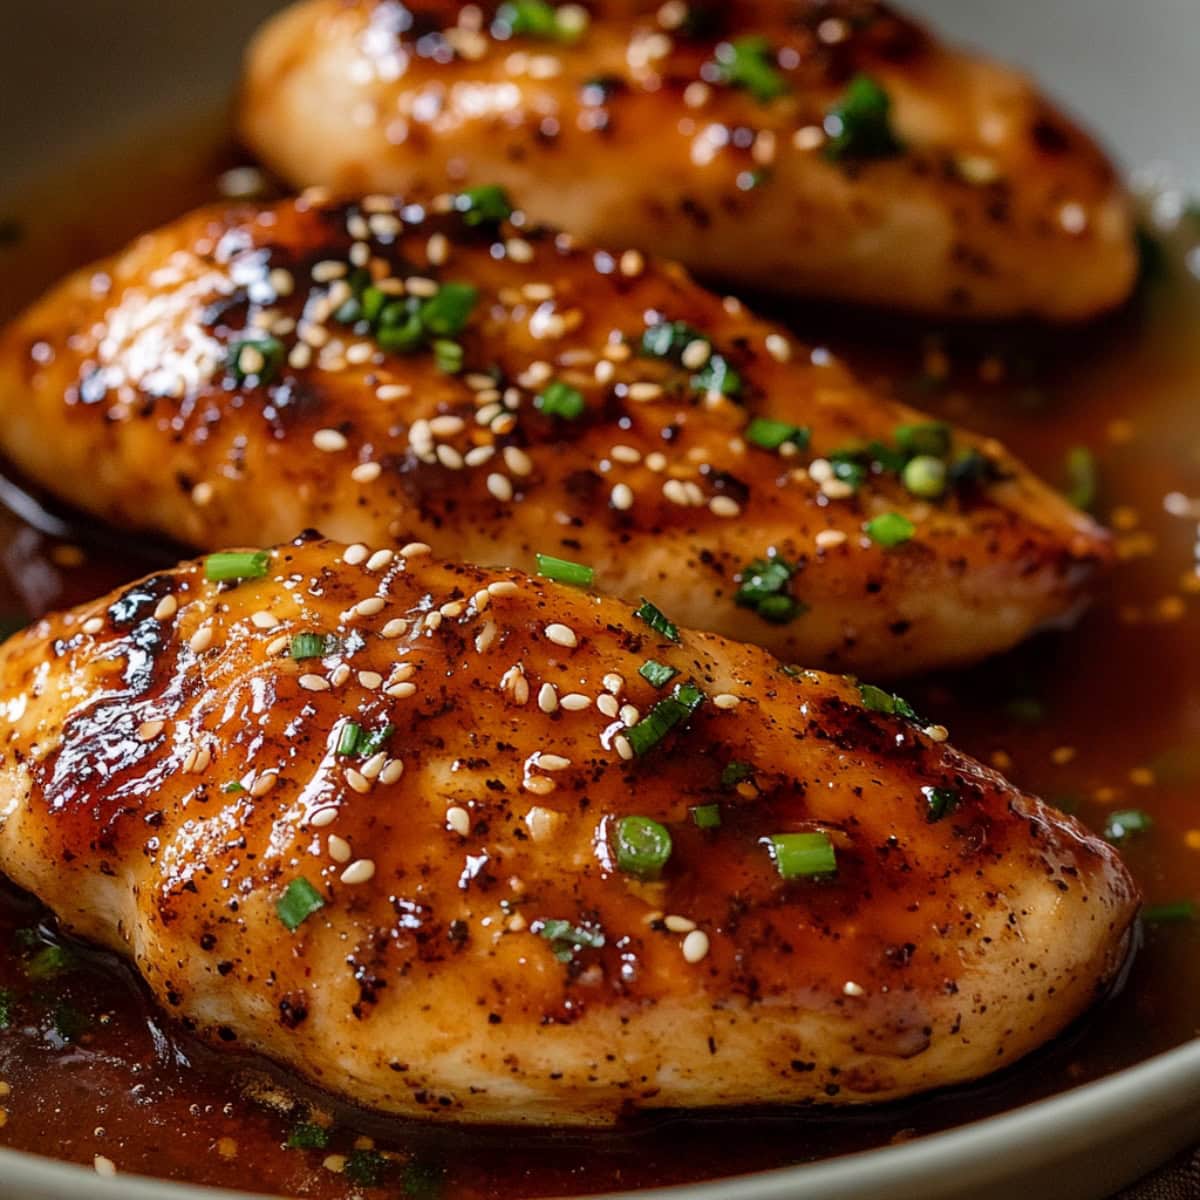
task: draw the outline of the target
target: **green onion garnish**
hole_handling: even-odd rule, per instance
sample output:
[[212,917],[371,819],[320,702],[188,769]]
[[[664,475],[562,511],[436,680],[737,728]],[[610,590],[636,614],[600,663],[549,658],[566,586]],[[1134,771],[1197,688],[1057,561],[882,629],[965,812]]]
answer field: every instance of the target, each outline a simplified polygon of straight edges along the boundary
[[304,877],[298,877],[289,883],[276,905],[277,916],[289,931],[295,931],[307,918],[324,907],[325,901],[313,886]]
[[890,121],[891,101],[886,91],[868,75],[860,74],[853,78],[840,99],[829,111],[824,120],[824,129],[829,140],[824,153],[833,161],[890,157],[901,153],[903,148],[891,129]]
[[445,374],[455,375],[461,372],[465,362],[465,351],[461,344],[449,339],[435,339],[432,344],[435,363],[438,369]]
[[738,396],[742,389],[741,377],[724,356],[712,351],[710,339],[683,321],[660,321],[647,327],[641,339],[640,352],[645,356],[667,360],[678,366],[684,366],[685,350],[694,343],[702,343],[707,349],[708,356],[703,365],[691,375],[689,385],[693,391],[704,393],[717,392],[729,396]]
[[215,582],[250,580],[264,577],[267,573],[270,560],[269,552],[265,551],[255,552],[222,552],[209,555],[205,560],[205,572],[207,580]]
[[363,730],[356,722],[350,721],[342,726],[336,748],[336,754],[342,756],[354,756],[358,754],[360,741],[363,736]]
[[911,520],[899,513],[889,512],[880,515],[867,522],[864,527],[869,539],[886,548],[893,548],[910,541],[915,532],[915,527]]
[[455,197],[455,208],[462,216],[463,222],[470,227],[474,227],[486,224],[497,224],[509,218],[514,210],[507,194],[503,188],[495,185],[486,185],[465,190]]
[[666,827],[656,820],[643,816],[628,816],[620,819],[616,824],[614,846],[618,868],[625,873],[644,880],[655,880],[659,878],[672,852],[672,838]]
[[394,732],[394,727],[389,724],[369,733],[356,722],[349,720],[341,729],[336,749],[336,754],[349,757],[370,758],[383,748]]
[[420,311],[421,322],[429,332],[440,337],[454,337],[463,331],[478,300],[478,291],[473,285],[452,282],[442,284],[437,293],[423,304]]
[[958,793],[951,789],[928,786],[920,789],[926,805],[926,819],[928,823],[935,823],[953,811],[958,805]]
[[1196,904],[1190,900],[1182,900],[1149,907],[1144,908],[1142,914],[1143,921],[1149,924],[1157,924],[1178,923],[1194,921],[1197,916]]
[[264,335],[240,339],[230,345],[228,355],[229,369],[239,384],[253,379],[258,385],[266,385],[273,379],[284,361],[285,348],[282,342],[272,336]]
[[322,658],[334,652],[338,647],[337,639],[328,635],[305,632],[293,635],[290,645],[290,656],[293,660],[300,661],[315,658]]
[[944,461],[929,455],[917,455],[904,466],[902,473],[902,481],[905,487],[912,495],[925,499],[936,499],[942,496],[946,489],[948,470]]
[[754,417],[745,429],[744,436],[747,441],[765,450],[776,450],[785,444],[791,444],[800,450],[807,449],[811,439],[811,432],[808,428],[765,417]]
[[[554,40],[568,43],[577,40],[587,26],[585,22],[569,19],[558,11],[554,5],[542,0],[511,0],[498,8],[493,28],[495,33],[501,36],[522,36],[545,40]],[[572,19],[574,6],[567,6],[572,12]]]
[[837,869],[835,849],[832,839],[826,831],[804,833],[788,833],[772,835],[762,841],[767,845],[780,876],[789,880],[833,875]]
[[735,787],[740,783],[750,779],[753,774],[753,767],[748,763],[735,761],[731,761],[723,768],[720,780],[721,786],[727,790]]
[[579,587],[591,587],[594,581],[594,570],[590,567],[567,560],[539,553],[535,555],[539,574],[554,581]]
[[677,627],[654,605],[643,597],[642,605],[636,610],[634,615],[645,622],[657,633],[669,640],[675,642],[679,642],[679,632]]
[[1154,823],[1150,815],[1140,810],[1122,810],[1109,814],[1104,827],[1104,837],[1111,842],[1120,843],[1132,834],[1146,833],[1153,828]]
[[1066,496],[1072,505],[1083,511],[1090,511],[1096,502],[1098,489],[1098,472],[1094,454],[1086,447],[1078,446],[1070,449],[1066,455],[1065,464],[1067,480]]
[[535,397],[535,406],[548,416],[558,417],[567,420],[578,420],[586,410],[586,404],[582,392],[558,380],[554,380],[549,383],[543,391]]
[[689,813],[696,827],[703,830],[721,827],[722,821],[720,805],[715,803],[692,806],[689,809]]
[[41,947],[25,965],[25,975],[32,980],[45,980],[55,977],[73,966],[71,955],[65,947],[57,944],[49,944]]
[[859,683],[858,687],[863,705],[867,710],[888,715],[897,715],[913,720],[917,720],[917,714],[910,704],[898,695],[892,694],[874,685]]
[[375,1188],[382,1184],[391,1164],[377,1150],[355,1149],[346,1158],[342,1171],[343,1175],[355,1185],[366,1188]]
[[677,675],[678,671],[674,668],[651,659],[643,663],[639,669],[639,674],[656,688],[662,688]]
[[247,790],[240,781],[234,780],[224,784],[221,789],[222,793],[227,794],[237,794]]
[[312,1123],[302,1122],[294,1126],[289,1133],[286,1144],[287,1148],[303,1150],[323,1149],[327,1148],[330,1138],[329,1131],[323,1127]]
[[953,432],[947,423],[939,421],[928,421],[897,426],[894,432],[896,443],[905,454],[912,456],[927,455],[944,460],[950,451]]
[[769,41],[764,36],[748,36],[718,45],[715,54],[717,66],[722,82],[747,90],[761,103],[767,103],[786,93],[789,89],[783,76],[775,66],[773,52]]
[[595,926],[587,925],[576,925],[564,919],[545,919],[535,924],[534,932],[549,941],[554,954],[561,961],[570,962],[576,950],[586,948],[598,949],[605,945],[605,937],[603,931]]
[[736,605],[753,609],[760,617],[774,624],[785,624],[807,610],[807,606],[790,594],[789,583],[797,568],[775,555],[752,561],[741,571],[741,585],[734,597]]
[[646,716],[635,725],[627,730],[625,735],[636,755],[641,756],[655,747],[670,731],[687,720],[703,702],[704,694],[692,684],[685,684],[677,687],[673,694],[657,702]]
[[691,376],[690,385],[694,390],[705,394],[714,393],[734,397],[740,395],[742,388],[742,378],[723,355],[712,353],[704,367]]
[[363,758],[370,758],[384,748],[395,731],[391,724],[387,724],[367,734],[360,738],[358,749],[359,756]]

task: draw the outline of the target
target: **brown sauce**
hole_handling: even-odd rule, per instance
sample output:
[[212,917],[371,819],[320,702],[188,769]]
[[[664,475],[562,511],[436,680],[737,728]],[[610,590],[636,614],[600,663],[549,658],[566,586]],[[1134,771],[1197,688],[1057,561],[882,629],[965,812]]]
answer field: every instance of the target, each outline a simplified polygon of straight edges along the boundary
[[[107,956],[61,941],[48,914],[29,897],[0,888],[0,1144],[91,1165],[100,1155],[120,1171],[304,1197],[369,1195],[509,1198],[629,1189],[767,1169],[884,1145],[984,1117],[1119,1070],[1200,1033],[1200,923],[1190,919],[1152,922],[1123,988],[1067,1035],[1013,1069],[975,1087],[851,1114],[783,1111],[640,1120],[617,1133],[464,1130],[410,1123],[352,1110],[254,1058],[214,1052],[189,1040],[157,1010],[129,968]],[[1196,546],[1200,489],[1200,348],[1200,289],[1180,263],[1186,237],[1200,238],[1200,220],[1169,248],[1163,268],[1126,311],[1088,330],[946,329],[851,311],[766,305],[810,339],[823,338],[869,376],[880,376],[918,405],[1001,438],[1047,478],[1061,481],[1069,450],[1087,446],[1098,468],[1097,515],[1116,526],[1122,562],[1085,618],[1070,632],[1045,635],[1007,658],[958,676],[909,684],[905,695],[950,729],[955,742],[1100,829],[1123,809],[1148,813],[1154,827],[1126,838],[1125,853],[1151,905],[1200,900],[1200,592]],[[107,158],[29,199],[0,251],[0,319],[9,317],[62,272],[217,194],[215,180],[237,160],[207,125],[190,138],[144,139],[135,152]],[[162,561],[162,551],[74,519],[55,536],[0,511],[0,614],[19,619],[98,594]],[[314,1124],[329,1126],[323,1148],[287,1148],[288,1135]]]

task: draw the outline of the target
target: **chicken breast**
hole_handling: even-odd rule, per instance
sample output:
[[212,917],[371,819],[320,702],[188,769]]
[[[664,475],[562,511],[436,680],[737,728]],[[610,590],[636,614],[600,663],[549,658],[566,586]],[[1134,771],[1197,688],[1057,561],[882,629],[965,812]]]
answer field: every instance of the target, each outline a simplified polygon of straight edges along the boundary
[[396,1113],[486,1122],[611,1123],[631,1109],[788,1102],[860,1104],[972,1079],[1020,1057],[1064,1027],[1102,992],[1126,953],[1136,890],[1114,851],[1079,826],[943,744],[945,730],[924,729],[901,699],[839,678],[785,669],[761,650],[674,628],[664,616],[543,580],[433,560],[421,544],[393,550],[304,540],[272,552],[222,554],[155,575],[74,612],[47,618],[0,648],[0,869],[47,902],[73,931],[131,956],[165,1007],[213,1039],[261,1051],[363,1104]]
[[942,45],[911,21],[870,0],[756,0],[723,4],[621,0],[554,6],[540,0],[463,6],[442,0],[305,0],[268,23],[249,51],[240,110],[241,133],[261,159],[294,185],[327,185],[345,194],[500,183],[512,189],[532,216],[599,243],[652,250],[726,283],[960,316],[1080,319],[1110,309],[1129,295],[1137,270],[1130,207],[1112,166],[1093,141],[1017,72]]
[[375,196],[344,207],[311,200],[207,209],[142,239],[121,256],[71,277],[0,338],[0,446],[33,480],[107,520],[205,548],[284,541],[308,526],[345,541],[428,542],[447,556],[535,570],[539,553],[589,564],[600,588],[634,603],[644,596],[672,609],[683,623],[760,643],[805,666],[832,666],[878,677],[969,661],[1005,648],[1079,606],[1088,577],[1108,557],[1107,535],[994,446],[924,418],[863,386],[828,355],[695,286],[679,269],[583,248],[505,213],[502,195],[487,190],[425,208]]

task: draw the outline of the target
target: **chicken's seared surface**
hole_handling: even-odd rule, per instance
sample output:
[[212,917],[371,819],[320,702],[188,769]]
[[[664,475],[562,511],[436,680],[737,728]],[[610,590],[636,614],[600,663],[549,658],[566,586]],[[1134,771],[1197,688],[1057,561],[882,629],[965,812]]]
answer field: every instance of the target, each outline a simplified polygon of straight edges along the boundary
[[293,183],[329,185],[344,193],[500,182],[510,187],[534,216],[604,244],[639,245],[736,284],[970,316],[1087,317],[1120,303],[1133,285],[1136,261],[1128,204],[1110,163],[1085,134],[1014,71],[944,47],[918,27],[873,0],[760,0],[715,4],[611,0],[581,6],[519,5],[461,5],[442,0],[306,0],[269,23],[249,54],[240,120],[243,134],[263,159]]
[[454,558],[534,569],[537,552],[590,564],[601,589],[635,603],[644,595],[673,610],[681,623],[756,642],[806,666],[832,666],[876,677],[970,661],[1009,647],[1040,625],[1071,612],[1107,546],[1103,533],[994,445],[930,422],[859,383],[834,359],[694,285],[680,270],[582,248],[504,219],[499,195],[482,192],[466,210],[435,215],[376,196],[345,208],[309,201],[207,209],[140,240],[121,256],[67,280],[0,339],[0,447],[35,480],[111,522],[166,533],[201,548],[283,541],[309,526],[346,541],[427,541]]
[[[630,1108],[777,1102],[863,1103],[970,1079],[1009,1063],[1058,1031],[1096,998],[1121,962],[1137,900],[1133,883],[1110,847],[901,716],[878,712],[904,704],[840,678],[786,670],[759,649],[649,623],[623,603],[518,574],[436,562],[418,545],[398,553],[304,541],[222,566],[242,582],[208,583],[205,563],[184,564],[64,616],[49,617],[1,648],[0,869],[51,905],[74,931],[131,954],[163,1004],[207,1034],[264,1051],[327,1086],[380,1109],[465,1120],[609,1123]],[[814,877],[784,878],[764,840],[803,832],[834,853]],[[621,820],[651,817],[671,834],[669,856],[620,860]],[[639,672],[649,659],[677,673],[653,684]],[[651,861],[660,879],[631,877]]]

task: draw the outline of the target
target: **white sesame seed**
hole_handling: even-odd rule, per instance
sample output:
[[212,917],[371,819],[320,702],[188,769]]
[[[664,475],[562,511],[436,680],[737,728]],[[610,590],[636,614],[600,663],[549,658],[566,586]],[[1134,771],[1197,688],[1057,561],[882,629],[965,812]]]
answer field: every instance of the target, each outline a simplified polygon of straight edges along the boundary
[[923,729],[923,733],[933,741],[939,743],[944,742],[949,738],[949,733],[946,727],[942,725],[931,725]]
[[391,685],[385,689],[385,694],[391,697],[401,699],[408,698],[414,695],[417,689],[415,684],[408,682],[402,682]]
[[781,363],[788,362],[791,357],[791,346],[785,337],[777,333],[773,333],[766,336],[765,343],[766,349],[773,359]]
[[350,677],[351,673],[351,669],[349,665],[343,662],[337,665],[334,669],[330,677],[330,682],[333,687],[342,687]]
[[523,785],[524,789],[536,795],[547,795],[553,792],[557,786],[554,780],[545,776],[530,776],[524,780]]
[[636,277],[643,272],[645,265],[645,260],[642,254],[636,250],[628,250],[622,254],[619,263],[619,267],[621,274],[627,277]]
[[515,446],[506,446],[503,452],[504,461],[506,466],[511,473],[519,477],[525,477],[531,474],[533,469],[533,462],[524,451]]
[[528,241],[518,238],[509,238],[505,244],[507,255],[514,263],[526,264],[532,261],[534,257],[534,248]]
[[816,545],[822,549],[830,549],[844,544],[847,540],[847,536],[842,530],[824,529],[817,533],[814,540]]
[[475,649],[477,653],[483,653],[487,651],[495,640],[497,629],[495,622],[491,620],[488,620],[475,638]]
[[556,690],[552,684],[544,683],[539,690],[537,700],[539,708],[546,713],[552,713],[558,710],[558,699]]
[[352,566],[358,565],[364,562],[368,557],[370,553],[369,548],[362,544],[357,543],[348,546],[343,555],[343,562]]
[[367,617],[375,615],[382,611],[386,603],[385,599],[379,595],[365,598],[356,604],[352,610],[356,615]]
[[364,484],[376,481],[382,475],[382,466],[376,462],[367,462],[356,466],[351,472],[351,477],[354,482]]
[[203,507],[210,503],[215,493],[215,490],[212,484],[206,481],[202,481],[194,486],[190,494],[192,502],[199,507]]
[[435,611],[427,614],[424,619],[424,626],[427,632],[431,633],[440,628],[444,618],[440,611]]
[[451,830],[463,837],[469,836],[471,829],[470,815],[464,807],[457,805],[452,805],[446,811],[446,823]]
[[735,695],[727,693],[723,693],[714,697],[713,703],[718,709],[729,710],[736,708],[741,702],[740,698]]
[[640,712],[638,708],[631,704],[626,704],[621,706],[619,713],[620,718],[627,728],[637,724],[640,719]]
[[347,267],[346,263],[329,260],[325,260],[315,264],[311,273],[313,279],[320,283],[329,282],[344,277],[347,273]]
[[156,619],[162,621],[168,620],[175,615],[178,607],[177,601],[174,595],[167,595],[160,600],[153,614]]
[[268,274],[268,282],[277,297],[285,297],[291,295],[295,289],[295,283],[293,275],[287,270],[280,268],[275,268]]
[[256,628],[264,630],[274,628],[279,624],[278,619],[270,613],[262,610],[252,613],[250,620]]
[[695,921],[682,915],[672,914],[664,917],[664,925],[670,932],[686,933],[696,929],[697,925]]
[[591,698],[581,693],[570,693],[560,698],[560,704],[563,709],[569,711],[582,711],[590,707],[591,703]]
[[597,709],[605,716],[612,719],[617,717],[619,710],[619,703],[615,696],[605,693],[601,693],[596,700]]
[[683,481],[669,477],[662,485],[662,493],[665,498],[672,503],[681,506],[689,506],[690,500],[688,492]]
[[832,478],[825,481],[820,485],[822,493],[829,499],[845,499],[854,494],[854,488],[852,484],[842,479]]
[[289,351],[288,362],[291,367],[298,370],[303,370],[311,364],[312,352],[311,347],[303,342],[299,342]]
[[682,944],[682,953],[686,963],[695,964],[706,958],[710,948],[710,942],[707,934],[703,930],[695,929],[688,933]]
[[266,771],[256,777],[249,789],[251,796],[258,798],[268,793],[276,784],[278,777],[278,773],[274,771]]
[[511,580],[500,580],[489,584],[487,590],[493,598],[517,594],[519,590],[517,583]]
[[338,814],[338,810],[333,807],[327,807],[318,810],[312,815],[309,821],[310,825],[316,828],[324,828],[331,824],[336,818]]
[[386,785],[390,785],[396,783],[402,776],[404,772],[404,764],[402,760],[396,759],[391,759],[385,765],[379,776],[380,782]]
[[370,791],[371,785],[370,781],[360,772],[353,768],[348,768],[345,773],[345,777],[346,781],[352,789],[361,794],[364,794]]
[[663,389],[661,385],[647,381],[639,381],[630,385],[628,389],[628,395],[631,400],[641,403],[651,402],[660,398],[663,394]]
[[843,993],[848,996],[855,997],[862,997],[865,993],[865,989],[860,985],[853,981],[846,981],[843,986]]
[[189,641],[189,648],[193,654],[201,654],[212,645],[214,638],[213,628],[209,625],[203,625],[193,634]]
[[461,470],[464,465],[463,455],[453,447],[445,443],[441,443],[436,446],[436,455],[439,462],[449,470]]
[[335,834],[328,837],[327,842],[328,853],[337,863],[348,863],[352,856],[352,848],[347,840]]
[[618,735],[614,740],[614,745],[620,757],[626,761],[631,760],[634,756],[634,752],[630,743],[627,738],[622,735]]
[[165,726],[164,722],[160,720],[142,722],[135,733],[139,741],[146,742],[151,741],[161,733]]
[[289,649],[291,640],[289,635],[283,634],[267,644],[265,653],[269,657],[273,657],[283,653]]
[[401,556],[406,559],[411,559],[431,554],[431,547],[427,544],[420,542],[407,543],[399,552]]
[[367,859],[360,859],[350,864],[341,874],[341,883],[348,885],[356,885],[366,883],[374,877],[376,868],[373,860]]
[[603,687],[614,696],[619,694],[625,685],[625,680],[620,674],[613,672],[605,674],[602,680]]
[[496,451],[494,446],[490,445],[475,446],[464,454],[464,462],[469,467],[479,467],[495,456]]
[[90,635],[94,635],[100,633],[104,627],[104,620],[100,617],[91,617],[82,624],[81,628],[84,633]]
[[537,766],[544,770],[554,772],[565,770],[572,764],[570,759],[559,755],[542,753],[537,756]]
[[429,422],[430,431],[437,437],[450,437],[462,432],[465,427],[465,423],[461,417],[447,414],[434,417]]
[[391,564],[394,558],[394,552],[387,548],[378,550],[367,559],[365,566],[368,571],[378,571],[382,570]]
[[317,431],[313,434],[312,443],[315,448],[321,451],[330,453],[343,451],[349,446],[345,436],[335,429],[325,428]]
[[438,293],[439,285],[435,280],[425,277],[413,276],[405,280],[406,290],[412,295],[422,298],[430,298]]
[[712,351],[711,343],[702,338],[697,338],[687,344],[681,354],[681,362],[684,367],[690,370],[699,370],[709,361]]
[[431,265],[440,266],[445,264],[449,255],[450,243],[444,234],[436,233],[429,238],[427,245],[427,257]]
[[628,511],[634,504],[634,494],[630,486],[624,483],[618,483],[613,488],[610,495],[610,502],[613,508],[619,511]]
[[529,686],[519,665],[511,668],[503,675],[500,681],[501,690],[505,691],[516,705],[522,706],[527,702],[529,695]]
[[408,631],[408,623],[405,619],[395,618],[387,622],[380,632],[383,637],[390,639],[398,638]]
[[628,464],[636,464],[641,461],[642,454],[635,448],[621,443],[613,447],[610,452],[610,456],[616,461]]
[[575,648],[578,644],[578,637],[571,628],[561,623],[551,623],[544,628],[545,636],[554,644],[567,648]]
[[489,492],[494,498],[502,502],[510,502],[513,496],[513,486],[507,476],[494,471],[487,476],[486,485]]
[[365,779],[372,780],[376,779],[380,774],[388,760],[386,752],[380,751],[366,760],[361,766],[361,774]]
[[713,496],[709,503],[709,509],[714,515],[725,518],[737,517],[741,512],[741,506],[731,497],[723,495]]
[[455,619],[461,616],[467,607],[467,601],[459,599],[447,602],[440,606],[439,611],[444,618],[451,619]]
[[407,398],[411,393],[411,389],[408,385],[396,384],[386,384],[378,387],[375,393],[378,399],[385,401],[392,401]]
[[323,677],[315,674],[304,674],[299,677],[298,682],[299,686],[306,690],[317,692],[329,690],[330,686],[329,682]]

